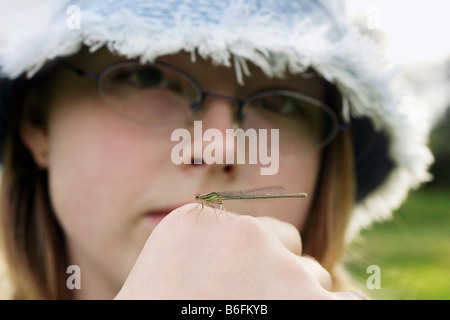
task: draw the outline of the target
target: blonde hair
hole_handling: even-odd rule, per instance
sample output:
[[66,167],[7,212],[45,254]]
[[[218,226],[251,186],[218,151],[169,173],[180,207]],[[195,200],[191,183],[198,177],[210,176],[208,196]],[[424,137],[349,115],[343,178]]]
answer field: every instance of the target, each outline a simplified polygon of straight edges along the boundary
[[[12,299],[72,299],[71,291],[66,287],[66,268],[69,264],[63,231],[55,218],[49,195],[47,171],[40,169],[35,163],[30,153],[21,140],[20,126],[23,121],[30,121],[36,125],[45,126],[46,112],[39,111],[39,107],[43,107],[46,102],[41,100],[46,89],[38,85],[44,81],[28,81],[26,84],[22,84],[19,92],[14,95],[18,98],[13,105],[13,112],[4,149],[4,167],[1,191],[1,232],[3,249],[13,290]],[[354,176],[352,144],[350,132],[341,132],[335,140],[322,151],[321,170],[314,201],[306,224],[302,234],[304,253],[318,260],[332,275],[339,284],[335,269],[344,249],[344,236],[354,198]],[[329,98],[337,102],[336,94],[332,94]]]
[[[321,167],[313,203],[304,228],[301,232],[303,247],[303,253],[316,259],[323,267],[329,271],[333,279],[333,286],[335,291],[354,289],[349,277],[340,263],[346,246],[345,237],[351,214],[355,202],[356,186],[353,143],[351,130],[345,130],[340,132],[333,142],[323,150],[321,160]],[[329,84],[326,88],[326,103],[331,106],[335,106],[336,114],[341,118],[342,97],[336,87]]]
[[302,233],[303,249],[304,253],[314,258],[326,269],[330,272],[333,278],[334,290],[338,291],[343,290],[348,290],[351,285],[344,277],[346,277],[341,265],[339,264],[345,249],[345,235],[353,206],[355,190],[352,146],[350,133],[343,131],[324,153],[323,158],[323,162],[313,206],[308,217],[307,223]]

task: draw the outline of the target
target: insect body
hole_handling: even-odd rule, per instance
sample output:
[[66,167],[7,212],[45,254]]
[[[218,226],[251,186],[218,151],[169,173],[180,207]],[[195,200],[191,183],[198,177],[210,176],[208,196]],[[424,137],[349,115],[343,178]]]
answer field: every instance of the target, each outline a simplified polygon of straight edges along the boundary
[[198,202],[197,208],[201,203],[203,209],[205,205],[213,208],[216,214],[217,219],[217,214],[216,209],[213,205],[220,205],[220,211],[224,210],[226,214],[227,213],[222,201],[227,200],[263,199],[290,198],[303,198],[308,195],[304,193],[287,194],[285,188],[281,186],[267,186],[269,187],[256,188],[236,191],[214,192],[209,193],[205,195],[197,194],[194,201]]

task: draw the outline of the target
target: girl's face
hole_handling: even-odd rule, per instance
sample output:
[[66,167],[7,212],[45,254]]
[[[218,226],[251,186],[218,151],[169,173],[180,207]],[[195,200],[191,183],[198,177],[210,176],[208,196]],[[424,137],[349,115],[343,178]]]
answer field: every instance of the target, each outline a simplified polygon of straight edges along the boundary
[[[78,265],[82,271],[84,291],[107,298],[115,295],[126,278],[149,235],[161,220],[174,209],[189,202],[193,202],[197,193],[205,194],[214,191],[227,191],[274,185],[283,185],[289,193],[307,192],[309,196],[304,199],[226,201],[226,211],[257,216],[270,216],[292,223],[301,230],[312,201],[320,163],[320,152],[298,153],[279,151],[279,171],[274,175],[260,175],[261,164],[187,164],[175,165],[171,158],[172,149],[178,142],[171,141],[172,130],[142,125],[128,120],[114,111],[98,96],[95,80],[80,76],[68,69],[63,69],[58,76],[51,100],[51,105],[47,128],[29,133],[41,139],[28,139],[33,155],[44,154],[47,159],[40,164],[48,169],[51,201],[58,220],[66,234],[70,259],[70,263]],[[193,64],[188,54],[178,54],[157,59],[182,69],[193,76],[205,91],[240,97],[265,89],[282,88],[297,90],[323,101],[324,83],[321,79],[289,76],[285,79],[269,79],[259,70],[252,68],[250,77],[245,78],[245,86],[238,85],[234,68],[212,66],[210,61],[198,60]],[[201,117],[203,131],[213,127],[225,133],[226,128],[233,128],[234,102],[214,97],[205,100]],[[123,58],[104,53],[92,54],[79,54],[71,60],[72,64],[85,71],[98,72],[106,66]],[[220,214],[218,219],[225,219],[225,214]],[[210,143],[204,142],[203,148]]]

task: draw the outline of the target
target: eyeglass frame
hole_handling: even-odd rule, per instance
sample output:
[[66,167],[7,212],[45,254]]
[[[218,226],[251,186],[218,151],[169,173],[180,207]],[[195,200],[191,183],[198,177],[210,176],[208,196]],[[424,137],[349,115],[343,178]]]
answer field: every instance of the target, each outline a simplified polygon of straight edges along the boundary
[[[180,74],[188,80],[195,88],[200,95],[200,101],[191,103],[191,110],[194,116],[202,109],[204,102],[207,97],[211,97],[228,100],[238,105],[237,114],[237,120],[240,122],[244,120],[243,108],[251,101],[265,94],[270,93],[278,94],[281,93],[285,94],[288,93],[294,94],[324,110],[331,115],[333,121],[336,125],[329,137],[316,146],[315,149],[321,149],[333,141],[340,131],[344,131],[348,130],[348,126],[341,122],[335,111],[322,101],[296,90],[288,89],[267,89],[255,92],[243,98],[236,97],[208,91],[204,91],[198,81],[191,75],[187,72],[177,67],[167,63],[159,61],[143,64],[136,60],[127,59],[115,62],[105,67],[98,73],[88,72],[81,69],[62,59],[62,64],[70,69],[80,76],[95,80],[98,94],[101,96],[101,83],[102,75],[121,66],[128,65],[159,66]],[[131,119],[126,118],[130,121],[136,122]]]

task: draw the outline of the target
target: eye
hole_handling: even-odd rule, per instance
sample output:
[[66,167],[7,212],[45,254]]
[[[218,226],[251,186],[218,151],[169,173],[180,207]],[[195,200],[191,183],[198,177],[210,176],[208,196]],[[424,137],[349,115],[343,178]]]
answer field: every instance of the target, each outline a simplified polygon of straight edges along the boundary
[[266,96],[256,99],[252,102],[252,106],[255,107],[264,108],[264,110],[275,113],[279,115],[289,115],[301,111],[300,100],[287,96],[279,95],[269,95],[271,96]]
[[114,82],[115,82],[142,89],[162,88],[170,86],[170,81],[162,71],[154,67],[150,66],[139,66],[141,67],[126,69],[122,70],[114,75]]

